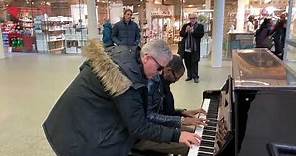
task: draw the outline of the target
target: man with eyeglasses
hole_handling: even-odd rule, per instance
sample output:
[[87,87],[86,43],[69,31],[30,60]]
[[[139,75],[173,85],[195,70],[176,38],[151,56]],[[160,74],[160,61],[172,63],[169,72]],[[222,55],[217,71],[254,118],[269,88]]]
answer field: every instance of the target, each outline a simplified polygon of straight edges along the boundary
[[171,51],[165,41],[161,40],[153,40],[142,47],[141,51],[131,52],[125,47],[114,47],[110,53],[105,53],[103,45],[92,40],[85,48],[84,55],[87,59],[80,67],[80,72],[63,94],[52,109],[44,123],[43,128],[48,141],[55,152],[58,156],[127,156],[135,141],[141,139],[145,139],[163,142],[179,142],[191,146],[199,143],[201,138],[196,134],[183,131],[177,128],[167,127],[148,122],[146,116],[148,92],[147,87],[147,81],[157,75],[168,63],[172,57]]
[[183,37],[181,42],[183,51],[182,54],[184,58],[185,65],[187,69],[187,77],[185,81],[189,81],[193,79],[195,83],[199,83],[198,65],[200,58],[200,45],[201,39],[204,35],[204,29],[203,25],[198,23],[197,20],[197,15],[194,13],[190,14],[189,13],[189,18],[190,22],[184,25],[183,26],[180,32],[180,36]]
[[119,46],[127,46],[130,48],[135,49],[138,45],[140,42],[140,30],[137,24],[131,20],[132,18],[132,10],[130,9],[126,9],[124,12],[124,16],[122,20],[118,22],[113,26],[112,33],[112,39],[115,44]]
[[[184,73],[185,69],[182,59],[178,55],[173,55],[173,58],[163,70],[161,74],[148,81],[148,98],[147,117],[149,121],[169,127],[180,128],[189,131],[193,132],[193,130],[185,126],[198,125],[206,125],[206,119],[201,119],[195,118],[195,115],[199,113],[205,113],[205,111],[201,109],[191,110],[183,110],[185,109],[176,110],[174,104],[174,100],[172,92],[170,90],[170,84],[174,83],[180,79]],[[184,145],[176,143],[163,143],[155,142],[147,140],[142,140],[137,142],[134,148],[135,151],[139,151],[143,153],[153,153],[150,151],[166,154],[176,154],[186,155],[189,148]],[[153,155],[157,155],[154,152]]]

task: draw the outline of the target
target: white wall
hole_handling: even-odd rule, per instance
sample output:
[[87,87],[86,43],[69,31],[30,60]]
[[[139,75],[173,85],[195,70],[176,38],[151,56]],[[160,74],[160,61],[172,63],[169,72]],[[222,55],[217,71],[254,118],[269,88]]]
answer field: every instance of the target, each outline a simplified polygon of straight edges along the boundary
[[74,4],[76,5],[71,5],[71,16],[73,17],[73,21],[75,24],[79,24],[79,21],[81,15],[82,23],[83,25],[87,25],[87,22],[85,17],[87,14],[87,5],[85,4]]
[[123,16],[123,4],[121,3],[114,3],[110,4],[110,22],[113,24],[119,21],[120,21],[120,20]]

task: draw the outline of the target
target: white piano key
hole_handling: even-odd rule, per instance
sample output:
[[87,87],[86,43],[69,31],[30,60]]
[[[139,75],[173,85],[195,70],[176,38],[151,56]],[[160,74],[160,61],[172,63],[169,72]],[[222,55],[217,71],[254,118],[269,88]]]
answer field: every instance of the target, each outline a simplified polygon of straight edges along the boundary
[[[200,146],[198,145],[193,145],[190,149],[188,153],[188,156],[197,156],[199,149]],[[209,107],[210,101],[210,99],[204,99],[203,102],[202,109],[203,109],[207,112]],[[203,131],[204,127],[202,124],[201,126],[197,126],[195,130],[195,134],[200,135],[198,136],[202,136]],[[202,118],[204,118],[205,120],[206,116],[207,115],[201,114],[197,114],[199,115],[195,117]]]

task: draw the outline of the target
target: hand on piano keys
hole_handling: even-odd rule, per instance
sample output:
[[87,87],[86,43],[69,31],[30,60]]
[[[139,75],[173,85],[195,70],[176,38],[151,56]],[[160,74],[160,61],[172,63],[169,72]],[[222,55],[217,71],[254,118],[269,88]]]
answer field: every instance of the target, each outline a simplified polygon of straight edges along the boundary
[[207,115],[207,113],[204,109],[200,108],[201,109],[191,110],[186,110],[182,112],[182,116],[187,117],[192,117],[192,118],[196,117],[196,115],[200,114]]
[[197,134],[184,131],[182,131],[179,139],[179,143],[181,143],[185,144],[189,147],[191,148],[194,145],[199,145],[201,140],[201,137],[198,135]]
[[207,126],[207,124],[208,120],[204,118],[200,118],[192,117],[194,118],[190,117],[186,117],[185,119],[184,117],[184,123],[183,121],[182,125],[189,126],[193,125],[194,126],[199,126],[204,125],[202,126]]
[[188,153],[188,156],[201,156],[199,155],[213,156],[215,152],[214,150],[215,140],[217,125],[218,104],[217,100],[209,99],[204,99],[203,102],[202,109],[206,111],[207,113],[207,115],[201,114],[196,115],[196,118],[200,118],[207,119],[209,120],[208,125],[209,126],[202,126],[204,125],[198,126],[197,126],[195,130],[195,134],[202,137],[202,139],[199,145],[193,145],[190,149]]

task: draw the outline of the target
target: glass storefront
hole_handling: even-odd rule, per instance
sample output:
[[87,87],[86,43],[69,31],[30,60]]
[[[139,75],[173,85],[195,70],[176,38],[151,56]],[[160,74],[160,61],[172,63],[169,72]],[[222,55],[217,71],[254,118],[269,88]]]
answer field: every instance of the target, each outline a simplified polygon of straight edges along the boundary
[[[57,54],[66,53],[80,53],[87,40],[88,26],[87,0],[0,0],[0,7],[2,11],[0,14],[0,22],[5,50],[9,52],[32,52]],[[208,55],[211,48],[211,43],[213,16],[213,7],[214,5],[212,0],[199,1],[193,0],[181,0],[177,1],[171,0],[96,0],[96,7],[98,30],[98,39],[102,38],[103,25],[107,19],[113,24],[120,20],[123,15],[123,10],[126,8],[133,10],[133,19],[139,26],[141,30],[141,45],[152,39],[159,38],[166,40],[169,44],[174,45],[180,40],[179,32],[183,24],[188,23],[188,13],[197,13],[199,21],[204,24],[205,30],[205,35],[201,43],[201,55],[205,57]],[[248,17],[253,15],[256,20],[261,20],[266,16],[274,16],[275,20],[279,14],[285,11],[287,4],[287,0],[262,1],[254,0],[249,0],[245,7],[245,17],[239,17],[244,18],[245,26],[247,30]],[[238,4],[238,0],[228,0],[225,4],[224,41],[226,45],[227,42],[227,32],[235,27]],[[294,32],[296,26],[293,25],[294,19],[292,20],[291,32]],[[272,10],[272,6],[276,6],[273,13],[268,13]],[[291,36],[290,40],[296,37]]]
[[[66,53],[80,53],[87,40],[88,26],[87,0],[0,0],[0,7],[4,11],[0,13],[0,23],[3,39],[3,45],[6,52],[28,52],[57,54]],[[112,24],[116,23],[122,18],[124,9],[127,8],[133,10],[133,20],[138,24],[141,29],[141,45],[152,39],[159,38],[166,40],[170,44],[176,44],[180,39],[179,32],[183,24],[187,22],[187,16],[190,11],[197,12],[203,9],[203,3],[194,1],[190,2],[174,1],[138,0],[96,0],[98,32],[98,39],[102,38],[103,25],[106,20],[110,20]],[[206,14],[208,19],[209,14]]]
[[54,54],[67,53],[80,53],[82,48],[86,41],[87,37],[87,6],[85,1],[81,0],[6,0],[0,1],[1,9],[4,11],[0,13],[0,18],[3,41],[3,45],[6,51],[11,52],[27,52],[50,53]]

